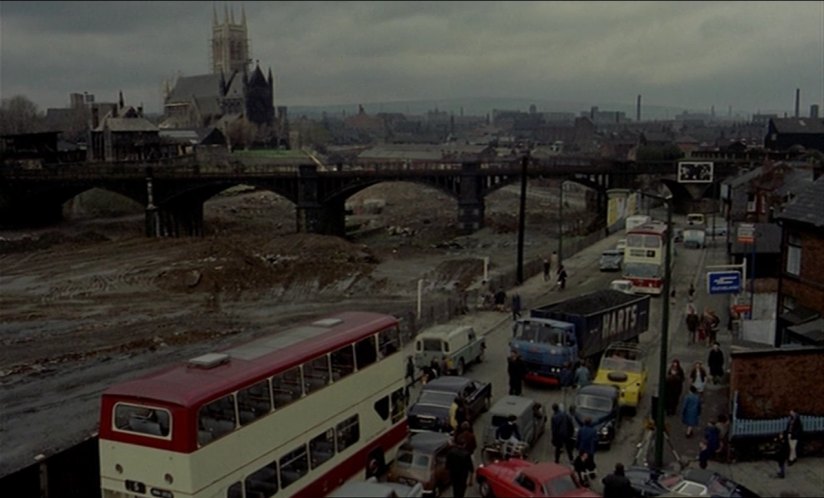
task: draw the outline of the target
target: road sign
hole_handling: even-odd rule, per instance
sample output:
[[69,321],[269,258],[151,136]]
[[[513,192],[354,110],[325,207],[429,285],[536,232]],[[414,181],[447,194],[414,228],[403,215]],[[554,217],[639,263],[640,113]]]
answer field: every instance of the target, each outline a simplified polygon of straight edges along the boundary
[[719,271],[715,272],[707,272],[708,292],[710,294],[740,293],[742,285],[741,273],[738,271]]
[[677,172],[678,183],[712,183],[713,179],[713,170],[714,162],[706,162],[679,161]]
[[737,230],[737,241],[742,244],[750,244],[754,243],[755,229],[755,225],[751,223],[739,223]]
[[731,306],[732,311],[740,315],[742,314],[749,313],[751,310],[751,306],[747,304],[736,304]]

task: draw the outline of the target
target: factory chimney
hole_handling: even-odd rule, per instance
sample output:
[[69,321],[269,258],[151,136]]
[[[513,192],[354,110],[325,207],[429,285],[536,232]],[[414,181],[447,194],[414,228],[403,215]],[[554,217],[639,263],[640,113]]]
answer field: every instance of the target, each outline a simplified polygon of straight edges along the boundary
[[641,121],[641,96],[640,93],[637,97],[636,114],[636,121],[639,122]]
[[799,112],[800,108],[800,89],[796,88],[795,105],[795,118],[799,118],[800,116]]

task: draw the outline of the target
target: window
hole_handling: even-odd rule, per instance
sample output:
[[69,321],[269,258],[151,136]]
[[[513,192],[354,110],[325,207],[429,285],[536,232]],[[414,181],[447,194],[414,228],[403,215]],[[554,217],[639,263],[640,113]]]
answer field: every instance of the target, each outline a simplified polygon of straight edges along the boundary
[[329,368],[329,359],[327,355],[323,355],[303,364],[304,385],[306,394],[309,394],[322,388],[329,384],[330,377]]
[[358,415],[353,415],[353,416],[343,421],[337,425],[336,430],[337,451],[340,452],[357,442],[359,439],[359,424]]
[[398,389],[392,393],[391,397],[392,401],[391,406],[391,419],[393,423],[400,421],[405,416],[407,403],[407,398],[404,393],[403,389]]
[[380,354],[384,357],[393,354],[401,349],[400,331],[398,327],[392,327],[392,328],[382,331],[378,334]]
[[281,408],[300,398],[303,394],[300,367],[294,367],[272,377],[272,387],[274,406],[276,409]]
[[354,372],[355,367],[353,350],[351,345],[349,345],[336,351],[331,354],[332,370],[333,380],[337,380]]
[[277,472],[276,462],[272,462],[251,474],[245,479],[245,492],[247,498],[253,497],[268,498],[275,495],[278,491]]
[[170,424],[171,416],[168,410],[150,407],[120,403],[115,405],[114,423],[117,430],[137,433],[145,435],[158,436],[168,438],[170,433]]
[[520,473],[515,480],[519,485],[530,492],[534,492],[536,488],[535,483],[531,479],[527,477]]
[[227,498],[243,498],[242,486],[240,482],[236,482],[231,485],[227,490]]
[[267,414],[271,411],[271,399],[269,383],[268,379],[255,384],[251,387],[239,391],[237,395],[238,410],[241,425],[245,425]]
[[301,446],[283,456],[280,460],[280,470],[281,484],[284,489],[292,483],[303,477],[308,471],[308,458],[305,444]]
[[800,275],[801,260],[802,254],[801,239],[796,235],[790,235],[788,238],[786,272],[798,276]]
[[331,428],[309,441],[310,460],[313,469],[316,468],[333,457],[335,452],[335,431]]
[[374,404],[374,409],[383,421],[389,419],[389,396],[385,396],[377,400]]
[[223,436],[234,430],[236,426],[235,405],[235,399],[234,395],[230,395],[212,402],[201,408],[199,414],[199,431],[198,440],[200,444],[205,444],[213,440]]
[[[442,346],[442,341],[439,339],[424,339],[418,341],[418,344],[422,346],[423,351],[430,351],[441,352]],[[419,346],[419,350],[421,349]]]
[[377,358],[377,350],[374,336],[370,336],[354,344],[355,348],[357,361],[357,368],[361,369],[375,362]]

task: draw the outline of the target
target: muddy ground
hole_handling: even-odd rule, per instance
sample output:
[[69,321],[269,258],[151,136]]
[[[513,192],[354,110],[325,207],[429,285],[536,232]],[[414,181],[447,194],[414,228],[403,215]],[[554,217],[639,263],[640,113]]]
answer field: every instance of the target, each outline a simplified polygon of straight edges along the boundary
[[[92,195],[77,198],[66,209],[68,218],[62,225],[35,230],[0,230],[0,476],[33,463],[35,455],[52,453],[79,442],[96,431],[99,393],[109,385],[155,367],[265,334],[297,321],[340,309],[366,309],[398,314],[414,311],[418,279],[423,279],[429,300],[479,283],[485,256],[490,258],[490,271],[516,265],[518,189],[509,186],[486,199],[486,228],[469,236],[456,235],[456,202],[437,190],[391,182],[372,187],[350,198],[347,222],[355,230],[348,239],[295,233],[294,205],[272,193],[237,187],[210,200],[204,207],[205,234],[202,238],[150,239],[143,236],[143,215],[127,207],[100,206]],[[555,246],[557,228],[557,186],[537,181],[529,183],[524,260],[547,256]],[[587,222],[584,193],[565,193],[568,230],[585,230]]]

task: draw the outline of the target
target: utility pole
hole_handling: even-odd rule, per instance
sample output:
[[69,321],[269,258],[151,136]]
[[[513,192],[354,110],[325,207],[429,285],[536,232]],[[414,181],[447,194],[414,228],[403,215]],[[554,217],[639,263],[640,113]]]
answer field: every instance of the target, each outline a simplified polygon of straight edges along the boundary
[[516,280],[519,285],[524,282],[523,263],[523,254],[525,223],[526,189],[527,187],[527,169],[530,156],[528,147],[522,159],[520,199],[519,210],[518,245],[517,254]]
[[564,179],[561,177],[559,184],[559,197],[558,220],[558,250],[556,272],[561,267],[563,259],[563,205],[564,201],[563,188]]

